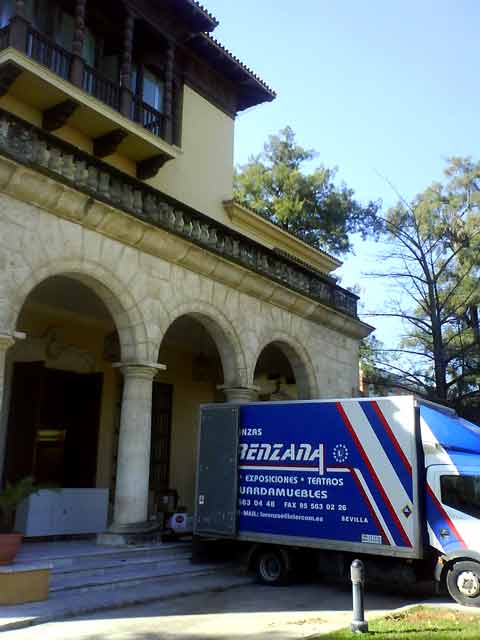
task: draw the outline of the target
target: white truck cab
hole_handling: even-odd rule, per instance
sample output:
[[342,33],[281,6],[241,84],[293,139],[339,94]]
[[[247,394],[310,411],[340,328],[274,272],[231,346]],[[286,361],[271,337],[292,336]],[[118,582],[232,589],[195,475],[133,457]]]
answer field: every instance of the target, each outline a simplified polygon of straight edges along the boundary
[[480,605],[480,428],[473,424],[456,416],[454,412],[425,404],[421,408],[421,433],[425,458],[426,476],[426,516],[430,546],[439,552],[436,574],[437,580],[444,580],[452,597],[463,604]]

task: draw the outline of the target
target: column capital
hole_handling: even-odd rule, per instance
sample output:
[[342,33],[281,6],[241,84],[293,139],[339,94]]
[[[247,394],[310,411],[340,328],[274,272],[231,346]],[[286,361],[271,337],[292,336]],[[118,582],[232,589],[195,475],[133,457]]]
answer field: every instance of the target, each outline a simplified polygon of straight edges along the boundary
[[258,398],[258,392],[260,391],[260,387],[253,385],[239,385],[235,386],[225,385],[218,385],[217,389],[222,391],[225,395],[228,403],[242,404],[256,401]]
[[119,362],[113,364],[113,368],[117,368],[120,369],[125,377],[132,377],[137,378],[152,379],[159,371],[163,371],[167,369],[167,366],[163,364],[144,361],[132,361],[128,362]]
[[26,334],[21,332],[15,332],[12,334],[6,334],[0,333],[0,351],[7,351],[14,344],[16,340],[22,340],[26,338]]

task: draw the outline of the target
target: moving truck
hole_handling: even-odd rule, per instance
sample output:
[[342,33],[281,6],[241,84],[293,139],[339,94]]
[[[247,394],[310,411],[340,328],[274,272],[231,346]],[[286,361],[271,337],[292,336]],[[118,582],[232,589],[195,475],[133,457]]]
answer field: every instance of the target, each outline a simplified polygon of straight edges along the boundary
[[202,538],[235,540],[247,545],[249,562],[265,584],[282,584],[300,565],[316,566],[321,574],[347,575],[350,562],[356,556],[366,561],[367,578],[381,577],[393,583],[405,580],[435,579],[444,584],[455,601],[472,606],[480,606],[480,428],[456,415],[453,411],[411,396],[376,398],[204,405],[201,409],[194,533]]

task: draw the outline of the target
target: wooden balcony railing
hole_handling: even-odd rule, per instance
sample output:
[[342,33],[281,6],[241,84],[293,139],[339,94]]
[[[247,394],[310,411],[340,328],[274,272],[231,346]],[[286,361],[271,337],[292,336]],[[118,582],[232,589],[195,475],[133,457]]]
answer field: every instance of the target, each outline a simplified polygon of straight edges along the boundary
[[[48,37],[34,29],[29,24],[26,33],[26,41],[12,45],[12,26],[8,25],[0,30],[0,50],[12,46],[17,47],[29,57],[48,68],[65,80],[76,82],[72,77],[72,69],[73,55]],[[83,79],[80,71],[80,82],[83,90],[119,112],[121,104],[121,86],[100,74],[97,70],[89,66],[83,62]],[[157,137],[166,138],[166,116],[146,103],[139,96],[133,96],[130,117],[134,121],[138,123]]]
[[133,96],[132,105],[132,119],[141,125],[155,135],[159,137],[164,137],[165,131],[165,116],[161,113],[146,103],[138,96]]
[[70,53],[39,32],[30,28],[28,31],[27,48],[27,55],[36,61],[45,66],[64,79],[69,79],[72,56]]
[[120,105],[120,86],[98,73],[98,71],[88,65],[84,65],[83,88],[86,92],[90,94],[114,109],[118,110]]

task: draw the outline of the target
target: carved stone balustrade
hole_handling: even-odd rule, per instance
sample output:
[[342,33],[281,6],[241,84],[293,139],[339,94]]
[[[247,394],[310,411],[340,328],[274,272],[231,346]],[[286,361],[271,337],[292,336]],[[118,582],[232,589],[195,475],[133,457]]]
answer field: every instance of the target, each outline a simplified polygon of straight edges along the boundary
[[157,227],[179,236],[245,268],[260,274],[311,299],[333,308],[353,318],[357,317],[357,296],[337,285],[333,279],[258,243],[131,177],[7,112],[0,110],[0,153],[19,163],[32,168],[66,184],[75,189]]

